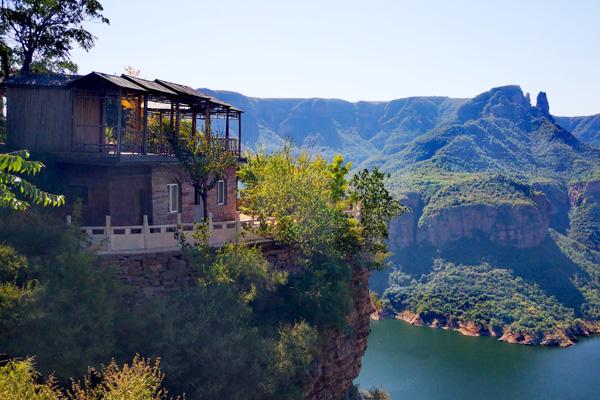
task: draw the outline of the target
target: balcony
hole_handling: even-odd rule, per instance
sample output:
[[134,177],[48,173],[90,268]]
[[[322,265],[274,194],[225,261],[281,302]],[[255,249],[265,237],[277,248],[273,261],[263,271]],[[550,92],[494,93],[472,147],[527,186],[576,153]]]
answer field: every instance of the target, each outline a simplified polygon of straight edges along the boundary
[[202,94],[188,87],[163,81],[150,81],[126,76],[118,77],[95,73],[81,79],[74,93],[71,152],[115,156],[142,156],[149,155],[174,156],[171,142],[173,138],[197,138],[209,136],[210,143],[219,146],[236,155],[240,155],[241,119],[241,112],[230,105]]

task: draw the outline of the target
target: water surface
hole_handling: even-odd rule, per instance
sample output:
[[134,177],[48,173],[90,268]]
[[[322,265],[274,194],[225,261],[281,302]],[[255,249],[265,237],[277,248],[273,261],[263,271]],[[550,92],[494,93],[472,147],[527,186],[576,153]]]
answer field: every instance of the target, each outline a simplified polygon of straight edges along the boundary
[[361,388],[380,387],[386,390],[394,400],[409,399],[413,400],[477,399],[493,400],[497,399],[592,400],[600,399],[600,337],[583,339],[575,345],[565,349],[526,346],[504,343],[488,337],[466,337],[452,331],[413,326],[398,320],[371,321],[372,331],[360,376],[355,381]]

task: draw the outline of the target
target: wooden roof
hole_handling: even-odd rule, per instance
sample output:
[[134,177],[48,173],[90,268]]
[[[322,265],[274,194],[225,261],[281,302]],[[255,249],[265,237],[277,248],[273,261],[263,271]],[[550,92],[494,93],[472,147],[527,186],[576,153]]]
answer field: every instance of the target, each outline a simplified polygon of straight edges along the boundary
[[161,84],[157,82],[123,74],[121,77],[132,82],[137,85],[142,87],[147,90],[152,92],[156,92],[165,95],[174,96],[178,94],[176,92]]
[[4,85],[13,87],[16,86],[30,86],[53,87],[63,87],[68,85],[72,82],[81,77],[78,75],[68,75],[46,74],[32,74],[24,76],[16,76],[8,79],[3,82]]
[[223,107],[232,111],[241,113],[242,111],[223,101],[194,89],[188,86],[158,79],[153,81],[127,75],[124,74],[120,76],[97,72],[92,72],[86,75],[35,74],[13,77],[2,83],[6,86],[27,86],[50,87],[67,87],[73,85],[78,85],[93,84],[97,82],[102,82],[109,85],[128,90],[144,93],[148,92],[169,97],[183,96],[192,102],[207,102],[219,107]]
[[155,82],[166,87],[171,90],[181,95],[193,97],[199,99],[206,100],[210,100],[210,97],[200,94],[199,92],[188,86],[183,85],[162,80],[156,78]]
[[122,77],[98,72],[93,72],[75,80],[70,83],[74,85],[80,84],[90,80],[98,79],[112,85],[116,86],[120,88],[125,89],[141,92],[146,92],[147,90],[140,86]]

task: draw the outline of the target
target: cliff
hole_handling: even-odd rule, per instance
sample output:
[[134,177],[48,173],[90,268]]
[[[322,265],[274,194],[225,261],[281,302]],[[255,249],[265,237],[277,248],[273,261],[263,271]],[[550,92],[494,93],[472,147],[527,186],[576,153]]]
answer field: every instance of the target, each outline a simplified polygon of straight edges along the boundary
[[[332,330],[323,335],[326,339],[321,345],[318,356],[314,363],[305,387],[304,398],[308,400],[332,400],[341,398],[348,390],[361,370],[361,360],[367,348],[367,339],[370,332],[369,323],[369,316],[373,311],[368,288],[369,270],[359,269],[354,272],[352,279],[353,307],[347,319],[349,330]],[[194,284],[195,272],[188,265],[179,252],[166,253],[108,256],[103,257],[102,265],[116,268],[116,277],[133,290],[135,296],[159,296],[176,291],[182,287]],[[294,274],[298,269],[288,248],[276,246],[262,246],[263,253],[273,267]]]
[[419,192],[410,192],[403,195],[403,203],[411,208],[410,212],[391,222],[390,231],[392,247],[402,249],[417,245],[427,245],[435,247],[443,247],[462,240],[484,238],[497,245],[519,248],[530,248],[539,245],[545,238],[550,224],[551,204],[543,193],[529,195],[526,201],[507,202],[500,204],[488,204],[484,202],[443,205],[435,207],[435,199],[426,204]]

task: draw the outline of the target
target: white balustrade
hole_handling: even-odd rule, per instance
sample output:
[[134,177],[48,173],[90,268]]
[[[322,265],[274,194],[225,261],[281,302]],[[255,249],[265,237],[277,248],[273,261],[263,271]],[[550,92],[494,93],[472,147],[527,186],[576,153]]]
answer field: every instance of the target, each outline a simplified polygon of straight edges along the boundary
[[[179,213],[177,217],[178,224],[154,225],[148,225],[148,215],[143,215],[143,225],[135,226],[112,226],[111,216],[106,216],[105,226],[82,226],[81,230],[85,234],[84,247],[99,254],[119,254],[170,251],[180,250],[180,242],[176,236],[177,232],[183,233],[188,243],[193,243],[194,223],[181,223],[181,217]],[[209,213],[208,223],[209,229],[209,246],[214,247],[220,247],[229,242],[257,243],[267,240],[253,232],[255,228],[259,226],[259,221],[248,217],[242,215],[238,212],[234,221],[216,222],[212,220],[212,214]],[[71,217],[67,215],[67,223],[71,224]]]

